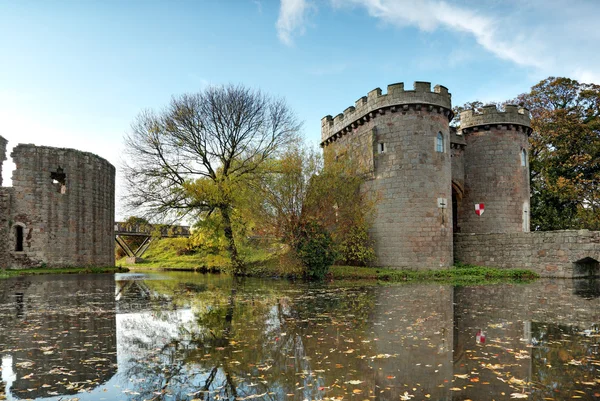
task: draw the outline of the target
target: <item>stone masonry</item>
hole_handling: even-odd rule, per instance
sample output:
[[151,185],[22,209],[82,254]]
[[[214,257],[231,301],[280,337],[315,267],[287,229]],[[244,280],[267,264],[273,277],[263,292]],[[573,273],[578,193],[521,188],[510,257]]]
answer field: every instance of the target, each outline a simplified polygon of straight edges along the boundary
[[584,230],[563,230],[563,231],[507,233],[465,234],[455,234],[455,256],[457,260],[463,263],[504,268],[524,268],[532,270],[544,277],[555,277],[572,278],[583,277],[598,273],[599,269],[598,260],[600,260],[600,232]]
[[367,179],[362,189],[377,198],[376,212],[370,233],[375,245],[378,266],[408,268],[443,268],[451,266],[456,261],[498,267],[531,268],[544,276],[571,277],[600,273],[600,233],[583,231],[529,233],[529,192],[528,137],[531,133],[529,111],[514,105],[506,105],[502,112],[494,106],[485,106],[480,114],[471,109],[460,113],[460,129],[448,126],[453,117],[450,92],[439,84],[432,90],[429,82],[415,82],[413,90],[407,90],[402,83],[389,85],[385,95],[378,87],[336,117],[327,116],[322,119],[322,146],[331,159],[348,158],[361,168]]
[[[336,157],[351,157],[363,167],[370,178],[363,189],[378,194],[377,214],[370,233],[374,241],[379,265],[406,267],[420,266],[437,268],[450,266],[453,262],[452,241],[452,215],[448,211],[451,198],[451,166],[449,122],[452,118],[450,95],[444,86],[436,86],[432,92],[430,82],[416,82],[413,90],[405,90],[402,83],[389,85],[386,95],[378,88],[356,102],[355,107],[350,107],[334,118],[328,116],[322,119],[322,139],[325,152],[334,152]],[[436,151],[436,141],[439,134],[443,138],[442,151]]]
[[[13,188],[0,188],[0,268],[16,268],[34,266],[60,267],[67,266],[114,266],[114,252],[115,168],[105,160],[93,154],[70,149],[63,149],[19,144],[11,154],[16,167],[12,178]],[[0,157],[5,153],[6,141],[0,137]]]
[[[327,116],[322,119],[322,145],[326,153],[333,153],[335,158],[348,157],[363,167],[368,178],[363,189],[377,198],[376,214],[370,234],[375,244],[378,266],[433,268],[449,267],[454,263],[453,232],[528,232],[529,188],[528,164],[521,165],[522,154],[527,152],[527,138],[530,131],[528,111],[509,104],[504,111],[498,111],[495,106],[486,106],[480,114],[471,110],[461,113],[461,127],[458,131],[448,125],[453,117],[450,92],[439,84],[432,90],[429,82],[415,82],[413,90],[407,90],[402,83],[389,85],[386,95],[377,88],[335,117]],[[479,215],[475,213],[475,203],[484,204],[486,212]]]
[[7,143],[6,139],[0,136],[0,267],[8,265],[8,247],[3,245],[8,243],[9,226],[10,224],[8,214],[8,210],[10,210],[11,188],[2,188],[2,165],[6,158],[6,149]]
[[[512,105],[507,105],[504,112],[499,112],[494,105],[484,107],[481,114],[476,114],[472,109],[460,113],[460,130],[465,140],[464,161],[464,193],[459,209],[458,231],[473,233],[506,232],[529,232],[529,168],[527,159],[528,143],[528,136],[531,131],[529,124],[529,116],[525,109],[520,109]],[[484,203],[484,213],[480,215],[474,214],[474,204]]]

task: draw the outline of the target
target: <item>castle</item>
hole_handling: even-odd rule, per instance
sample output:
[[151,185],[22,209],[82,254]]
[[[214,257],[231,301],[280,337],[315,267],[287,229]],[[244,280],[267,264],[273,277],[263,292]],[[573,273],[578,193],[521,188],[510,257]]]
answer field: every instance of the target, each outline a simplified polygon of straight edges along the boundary
[[[528,136],[531,132],[529,112],[525,109],[508,104],[502,112],[494,106],[485,106],[480,114],[470,110],[461,112],[459,130],[450,126],[453,116],[450,92],[439,84],[432,90],[429,82],[416,82],[412,90],[405,89],[402,83],[389,85],[385,94],[377,87],[334,118],[327,116],[322,119],[322,148],[337,158],[348,158],[357,164],[366,178],[362,190],[373,194],[377,200],[375,217],[370,231],[379,266],[440,269],[452,266],[456,261],[499,268],[527,268],[549,277],[579,277],[600,274],[600,232],[581,230],[529,232],[529,187]],[[0,136],[0,268],[20,268],[34,266],[114,266],[115,168],[105,160],[93,154],[74,150],[21,144],[15,147],[11,155],[16,165],[12,187],[1,187],[1,164],[6,158],[6,140]]]
[[76,150],[20,144],[14,148],[11,154],[16,167],[12,177],[13,187],[2,187],[2,163],[6,158],[7,140],[0,136],[0,268],[18,268],[38,266],[58,267],[73,266],[114,266],[115,168],[107,161],[93,154]]
[[386,95],[377,87],[334,118],[329,115],[322,119],[321,134],[323,151],[337,158],[347,157],[357,164],[367,178],[361,190],[374,194],[378,199],[375,216],[370,232],[379,266],[441,268],[452,266],[457,261],[497,267],[527,267],[549,276],[569,277],[597,270],[600,257],[599,233],[566,231],[545,233],[529,233],[529,192],[528,137],[531,132],[529,111],[510,104],[501,112],[494,106],[485,106],[480,114],[471,109],[460,113],[460,129],[449,126],[453,116],[450,94],[445,86],[437,85],[432,90],[429,82],[415,82],[412,90],[405,89],[403,83],[389,84]]

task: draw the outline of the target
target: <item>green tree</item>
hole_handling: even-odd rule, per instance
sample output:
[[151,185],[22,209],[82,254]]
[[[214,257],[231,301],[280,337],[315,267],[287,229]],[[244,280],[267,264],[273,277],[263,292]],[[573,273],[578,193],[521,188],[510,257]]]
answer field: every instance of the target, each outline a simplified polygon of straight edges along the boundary
[[233,268],[235,274],[243,274],[245,269],[237,248],[233,229],[232,216],[238,205],[237,190],[250,180],[263,173],[263,164],[275,155],[298,131],[300,126],[294,114],[282,99],[274,99],[260,92],[240,86],[211,86],[201,92],[174,97],[169,105],[161,112],[145,111],[139,114],[125,140],[129,162],[124,166],[129,192],[126,199],[129,207],[148,215],[157,215],[163,218],[179,218],[190,215],[194,218],[201,218],[219,212]]
[[600,201],[597,191],[600,181],[600,86],[593,84],[585,84],[568,78],[550,77],[532,87],[531,92],[520,95],[515,101],[526,106],[531,112],[533,133],[530,138],[530,164],[532,199],[532,228],[539,230],[550,230],[576,228],[600,229]]
[[[307,276],[315,278],[322,277],[327,271],[320,265],[331,265],[336,254],[340,262],[355,264],[369,264],[374,258],[372,244],[367,234],[370,217],[375,202],[359,189],[365,180],[364,175],[360,174],[352,160],[324,160],[318,151],[307,147],[299,142],[288,148],[277,160],[272,160],[269,165],[269,173],[262,175],[249,192],[255,195],[255,202],[249,202],[262,227],[270,227],[270,234],[281,238],[294,249],[308,271]],[[308,257],[314,250],[315,258]],[[320,272],[313,275],[312,271]]]

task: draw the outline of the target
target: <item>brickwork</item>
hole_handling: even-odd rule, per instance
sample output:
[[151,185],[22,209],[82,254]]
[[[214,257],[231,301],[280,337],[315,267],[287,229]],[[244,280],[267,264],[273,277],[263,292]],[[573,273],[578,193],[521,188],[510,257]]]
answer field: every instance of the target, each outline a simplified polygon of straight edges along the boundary
[[545,277],[560,277],[569,278],[586,276],[590,274],[600,275],[600,268],[598,264],[600,260],[600,232],[584,230],[565,230],[561,231],[518,233],[455,234],[454,243],[455,259],[460,262],[479,265],[502,268],[524,268],[533,270]]
[[[334,119],[328,116],[322,120],[324,153],[333,152],[338,157],[348,156],[356,159],[372,177],[366,183],[364,189],[376,195],[378,200],[376,215],[370,233],[374,241],[378,265],[400,267],[434,268],[449,267],[452,263],[451,163],[449,121],[452,117],[450,95],[446,88],[437,85],[432,93],[428,82],[416,82],[413,91],[405,91],[403,84],[389,85],[387,95],[382,95],[380,89],[374,90]],[[435,151],[438,132],[443,136],[443,152]]]
[[[505,112],[498,111],[495,106],[485,106],[481,115],[471,110],[461,112],[461,131],[466,143],[464,154],[464,196],[461,203],[460,218],[458,226],[460,233],[516,232],[529,231],[529,169],[527,158],[522,159],[522,153],[528,151],[529,117],[527,111],[508,104]],[[475,204],[484,204],[484,213],[480,215],[475,214]]]
[[[3,193],[9,193],[10,206],[3,216],[8,222],[3,226],[9,230],[3,243],[4,261],[0,258],[1,266],[13,268],[46,265],[50,267],[73,266],[114,266],[114,203],[115,169],[111,164],[96,155],[71,149],[62,149],[29,145],[17,145],[11,155],[16,166],[13,176],[13,188],[2,188]],[[0,196],[0,212],[2,206]]]

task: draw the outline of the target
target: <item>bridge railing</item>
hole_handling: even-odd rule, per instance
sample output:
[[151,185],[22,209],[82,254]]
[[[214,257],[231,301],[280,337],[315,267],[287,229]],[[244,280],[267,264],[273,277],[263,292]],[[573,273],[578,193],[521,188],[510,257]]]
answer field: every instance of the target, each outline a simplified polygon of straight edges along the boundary
[[115,222],[114,231],[115,229],[115,235],[132,235],[149,236],[172,237],[190,237],[190,226],[168,225],[138,224],[131,224],[123,222]]

